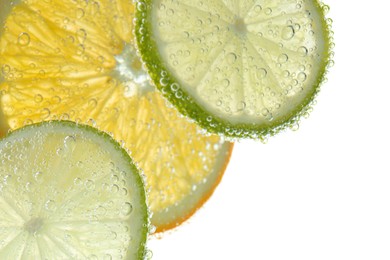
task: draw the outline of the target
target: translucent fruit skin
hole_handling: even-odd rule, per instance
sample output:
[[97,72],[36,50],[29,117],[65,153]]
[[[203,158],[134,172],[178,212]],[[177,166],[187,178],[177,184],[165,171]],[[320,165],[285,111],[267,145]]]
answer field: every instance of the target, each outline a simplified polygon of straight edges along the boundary
[[0,141],[0,153],[3,158],[0,165],[0,226],[1,232],[0,259],[124,259],[139,260],[144,259],[146,252],[145,246],[149,229],[149,219],[143,180],[128,154],[111,136],[92,127],[78,124],[68,121],[52,121],[32,125],[13,131]]
[[[156,39],[157,27],[155,15],[160,3],[153,0],[140,0],[137,4],[137,8],[135,24],[135,29],[137,44],[139,50],[143,61],[153,81],[157,87],[170,102],[183,114],[193,119],[201,126],[210,132],[220,134],[233,139],[240,138],[250,138],[263,140],[289,127],[294,128],[298,123],[302,116],[306,117],[312,108],[313,102],[327,73],[328,64],[330,64],[333,53],[331,50],[332,42],[330,23],[326,19],[324,14],[329,7],[315,0],[302,1],[308,3],[313,8],[315,15],[319,20],[319,23],[314,25],[314,34],[318,32],[323,36],[320,43],[323,50],[322,57],[318,62],[311,84],[307,89],[303,98],[296,104],[286,104],[286,112],[278,117],[259,123],[254,121],[242,123],[239,119],[236,124],[226,115],[221,116],[206,108],[205,102],[195,97],[192,90],[185,86],[187,82],[178,80],[179,75],[172,71],[172,66],[168,61],[169,57],[164,57],[168,44],[160,49],[161,44],[161,39]],[[184,2],[183,6],[189,6],[187,12],[194,6],[202,3],[199,1],[189,2],[184,0],[174,2],[179,3]],[[241,31],[243,26],[241,22],[232,25],[234,30]],[[289,38],[289,32],[283,31],[282,37]],[[169,8],[166,7],[167,16],[172,15],[172,10],[169,15]],[[188,34],[183,34],[183,38],[188,36]],[[262,1],[249,1],[259,3]],[[226,4],[230,1],[222,1]],[[186,16],[182,12],[180,15]],[[174,28],[171,32],[176,32]],[[164,4],[170,1],[163,2]]]

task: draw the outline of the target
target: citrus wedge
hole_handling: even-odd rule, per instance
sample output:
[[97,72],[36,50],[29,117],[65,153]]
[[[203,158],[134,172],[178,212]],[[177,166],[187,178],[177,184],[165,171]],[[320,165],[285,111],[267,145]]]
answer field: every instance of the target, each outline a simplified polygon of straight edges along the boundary
[[2,17],[3,29],[0,35],[0,66],[3,80],[0,86],[2,91],[1,102],[5,118],[11,129],[42,120],[67,119],[82,122],[86,121],[104,131],[112,133],[116,140],[121,140],[147,177],[146,185],[149,192],[148,200],[153,216],[151,221],[156,227],[156,232],[175,227],[194,213],[209,197],[221,179],[231,153],[232,144],[215,135],[205,136],[197,124],[191,123],[166,102],[149,82],[149,77],[143,69],[133,44],[132,23],[134,16],[134,6],[131,1],[123,0],[80,1],[64,0],[40,1],[22,1],[11,9]]
[[192,118],[209,131],[232,137],[250,137],[260,139],[276,133],[282,129],[297,122],[301,114],[305,113],[323,81],[330,55],[329,30],[323,11],[329,8],[314,0],[207,0],[140,0],[137,4],[136,25],[135,29],[138,46],[142,58],[154,83],[183,114]]
[[143,259],[149,224],[145,190],[142,179],[137,169],[124,149],[106,133],[99,132],[94,128],[66,121],[61,122],[48,122],[21,128],[0,141],[0,153],[1,157],[0,172],[0,259]]

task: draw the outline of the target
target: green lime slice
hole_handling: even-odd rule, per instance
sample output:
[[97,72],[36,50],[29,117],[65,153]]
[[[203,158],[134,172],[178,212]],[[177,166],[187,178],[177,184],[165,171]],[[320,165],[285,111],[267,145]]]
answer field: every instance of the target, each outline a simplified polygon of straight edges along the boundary
[[137,6],[135,33],[140,54],[151,77],[155,84],[170,102],[176,106],[180,112],[196,121],[207,130],[232,137],[242,137],[263,138],[296,123],[300,116],[307,111],[323,80],[331,56],[329,34],[329,25],[325,19],[324,10],[329,8],[315,0],[248,0],[244,1],[222,0],[139,0]]
[[142,178],[126,151],[106,133],[100,132],[91,127],[65,121],[53,121],[24,127],[13,132],[0,141],[0,259],[143,259],[145,252],[145,245],[149,228],[145,191]]

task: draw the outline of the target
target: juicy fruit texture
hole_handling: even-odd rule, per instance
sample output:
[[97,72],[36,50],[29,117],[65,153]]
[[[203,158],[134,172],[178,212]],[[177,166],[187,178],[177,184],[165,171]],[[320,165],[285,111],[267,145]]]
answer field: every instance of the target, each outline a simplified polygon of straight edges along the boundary
[[11,129],[42,120],[65,119],[89,123],[111,133],[118,140],[123,140],[123,145],[131,152],[131,156],[147,176],[146,186],[149,191],[149,205],[153,213],[152,222],[158,232],[174,227],[186,219],[205,202],[221,179],[231,152],[232,144],[224,141],[218,136],[203,136],[201,129],[176,112],[149,83],[149,78],[136,54],[133,42],[132,23],[134,16],[134,6],[131,1],[123,0],[76,1],[70,0],[58,0],[46,1],[30,0],[21,2],[10,9],[0,20],[4,25],[0,31],[0,66],[3,80],[0,79],[1,103],[4,115]]
[[49,122],[28,126],[12,133],[0,141],[0,153],[1,157],[0,172],[0,259],[143,259],[148,229],[148,215],[145,192],[142,179],[127,153],[110,136],[91,127],[63,121],[64,122]]
[[183,114],[187,115],[209,130],[233,137],[242,137],[263,138],[268,135],[273,135],[281,129],[296,122],[301,114],[307,110],[307,106],[313,99],[324,76],[329,59],[329,29],[322,10],[328,8],[313,0],[248,0],[244,1],[222,0],[140,0],[137,6],[136,32],[139,50],[154,82],[165,95]]

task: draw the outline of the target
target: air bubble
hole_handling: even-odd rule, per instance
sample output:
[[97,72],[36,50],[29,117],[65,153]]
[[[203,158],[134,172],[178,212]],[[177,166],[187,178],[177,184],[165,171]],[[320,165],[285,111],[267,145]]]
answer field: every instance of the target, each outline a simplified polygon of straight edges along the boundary
[[41,182],[43,178],[43,173],[39,171],[34,174],[34,178],[37,182]]
[[283,28],[282,33],[282,38],[285,40],[289,40],[293,38],[295,34],[295,30],[294,30],[293,26],[287,26]]
[[258,13],[261,12],[262,8],[260,5],[256,5],[254,8],[254,11]]
[[42,111],[41,115],[42,119],[47,119],[49,118],[51,113],[50,109],[46,108],[43,108]]
[[126,202],[122,205],[121,210],[121,214],[126,216],[130,214],[133,210],[133,207],[131,203],[127,202]]
[[24,33],[22,33],[18,36],[17,43],[22,46],[27,46],[30,42],[30,37],[28,33],[22,32]]
[[261,79],[266,77],[268,72],[267,71],[265,68],[262,68],[258,70],[257,73],[258,78]]
[[222,83],[224,87],[228,87],[230,85],[230,81],[228,79],[224,79],[222,82]]
[[234,53],[229,53],[227,56],[227,60],[229,64],[231,64],[235,63],[237,59],[237,55]]
[[265,14],[268,15],[270,15],[272,13],[272,9],[270,8],[266,8],[265,10]]
[[88,104],[91,108],[95,108],[96,107],[98,102],[95,98],[91,98],[88,102]]
[[111,192],[115,193],[119,191],[119,186],[115,184],[111,186]]
[[297,49],[299,50],[297,50],[300,55],[304,57],[305,56],[308,54],[308,49],[304,46],[302,46]]
[[79,29],[76,34],[77,34],[78,40],[82,43],[86,40],[87,34],[87,33],[85,29]]
[[243,101],[242,101],[238,103],[237,106],[237,110],[240,111],[244,110],[246,107],[246,103]]
[[76,138],[74,136],[70,135],[68,137],[67,135],[64,139],[64,145],[67,149],[74,148],[74,146],[76,142]]
[[84,9],[80,8],[79,7],[76,11],[76,17],[77,19],[81,19],[85,14],[85,13]]
[[34,101],[37,103],[39,103],[43,101],[43,99],[42,95],[38,94],[36,94],[34,98]]
[[280,63],[284,63],[288,61],[288,55],[286,54],[281,54],[278,58],[278,62]]
[[269,110],[266,108],[264,108],[261,110],[261,114],[266,117],[269,113]]
[[137,7],[138,11],[145,11],[146,9],[146,4],[142,2],[138,2]]
[[165,87],[166,86],[168,85],[168,80],[165,78],[161,78],[160,81],[161,86]]
[[85,51],[85,47],[81,44],[77,47],[76,54],[78,55],[82,55]]
[[294,123],[289,126],[292,131],[295,131],[299,130],[299,123],[296,122]]
[[166,12],[167,15],[170,16],[174,15],[174,10],[172,9],[168,9]]
[[82,180],[81,179],[77,177],[77,179],[76,177],[73,181],[74,184],[78,186],[82,184]]
[[95,184],[94,181],[90,180],[87,180],[85,183],[85,187],[89,190],[93,190],[95,188]]
[[[110,254],[106,254],[105,256],[104,254],[103,260],[112,260],[112,256]],[[115,234],[115,237],[113,238],[116,238],[116,233],[115,232],[111,232]]]
[[298,80],[302,82],[306,80],[307,76],[304,72],[299,72],[297,76]]
[[175,92],[179,89],[179,84],[175,83],[174,83],[172,84],[171,85],[171,90]]
[[2,74],[5,75],[9,74],[11,70],[11,67],[8,65],[6,64],[2,66]]
[[325,14],[326,14],[330,11],[330,7],[328,5],[324,5],[323,4],[322,9],[324,13]]
[[45,209],[49,211],[54,211],[56,208],[55,202],[52,200],[47,200],[45,203]]

